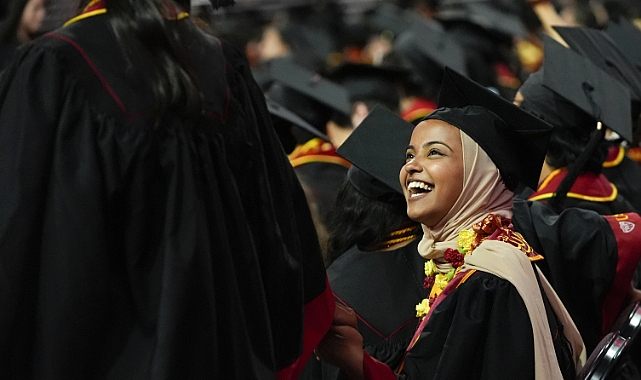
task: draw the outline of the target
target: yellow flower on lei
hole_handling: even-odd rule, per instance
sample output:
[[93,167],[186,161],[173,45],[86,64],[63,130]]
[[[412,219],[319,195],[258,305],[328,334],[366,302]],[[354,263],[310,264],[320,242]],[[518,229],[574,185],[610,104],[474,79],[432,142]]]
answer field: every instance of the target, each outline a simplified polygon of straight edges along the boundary
[[418,304],[416,306],[417,317],[422,317],[426,315],[429,311],[430,308],[428,299],[424,299]]
[[439,273],[438,267],[436,265],[433,261],[434,260],[429,260],[425,262],[424,268],[425,274],[426,276],[430,276],[435,275]]
[[434,286],[440,288],[441,290],[445,288],[447,285],[449,281],[448,275],[446,274],[440,273],[436,275],[435,280]]
[[457,242],[459,249],[464,254],[465,254],[471,251],[471,247],[474,240],[477,234],[472,230],[463,230],[459,233]]

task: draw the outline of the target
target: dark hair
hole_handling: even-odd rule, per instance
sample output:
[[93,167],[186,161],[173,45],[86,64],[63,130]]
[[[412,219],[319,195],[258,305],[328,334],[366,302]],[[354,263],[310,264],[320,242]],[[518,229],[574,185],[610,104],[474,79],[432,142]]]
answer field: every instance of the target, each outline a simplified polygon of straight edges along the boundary
[[17,30],[21,21],[22,15],[29,0],[13,0],[8,3],[6,11],[6,16],[0,20],[0,44],[5,45],[9,45],[18,44],[17,34]]
[[[180,38],[176,23],[168,22],[162,12],[167,3],[165,0],[105,0],[107,6],[111,24],[118,39],[127,54],[131,56],[140,51],[147,53],[152,59],[152,64],[146,70],[154,81],[153,92],[157,114],[161,114],[169,108],[173,108],[193,113],[200,110],[201,104],[201,95],[191,73],[188,57],[179,54]],[[190,0],[174,0],[174,3],[189,11],[190,5]]]
[[383,202],[371,199],[359,193],[350,181],[346,180],[339,189],[332,207],[327,228],[329,235],[327,247],[326,258],[328,265],[350,248],[356,244],[360,249],[382,243],[391,232],[404,228],[415,226],[420,230],[418,223],[411,220],[406,214],[405,201],[399,193],[399,202]]
[[[562,168],[570,166],[578,157],[586,147],[590,139],[590,135],[580,130],[569,128],[554,128],[548,145],[546,157],[546,162],[554,168]],[[608,150],[608,144],[607,140],[602,140],[598,145],[596,149],[580,172],[591,172],[595,174],[601,173],[602,169],[602,165],[607,156]]]

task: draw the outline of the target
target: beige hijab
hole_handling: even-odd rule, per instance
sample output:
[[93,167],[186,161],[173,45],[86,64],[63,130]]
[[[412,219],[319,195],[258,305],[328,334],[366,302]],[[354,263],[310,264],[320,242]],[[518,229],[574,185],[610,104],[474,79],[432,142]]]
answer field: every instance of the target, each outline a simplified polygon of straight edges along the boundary
[[[464,132],[460,131],[463,152],[464,180],[462,191],[454,205],[436,226],[429,228],[423,225],[424,234],[418,248],[419,252],[423,257],[431,259],[439,259],[443,257],[446,249],[450,248],[457,249],[457,240],[460,230],[471,229],[473,224],[479,222],[490,213],[506,218],[512,218],[513,193],[505,185],[502,180],[498,169],[482,148]],[[441,271],[446,272],[452,269],[448,262],[440,264],[435,260]]]

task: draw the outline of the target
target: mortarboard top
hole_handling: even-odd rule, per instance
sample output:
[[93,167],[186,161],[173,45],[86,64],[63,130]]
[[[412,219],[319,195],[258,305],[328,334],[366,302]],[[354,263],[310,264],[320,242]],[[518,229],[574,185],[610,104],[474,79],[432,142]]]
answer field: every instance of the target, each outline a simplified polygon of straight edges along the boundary
[[465,59],[465,52],[458,42],[444,31],[435,29],[428,24],[423,22],[416,22],[410,28],[400,39],[395,45],[398,50],[410,58],[412,54],[410,50],[418,53],[441,68],[447,66],[465,74],[467,69]]
[[304,68],[288,60],[279,60],[274,62],[270,66],[270,74],[273,81],[279,83],[285,87],[304,95],[334,110],[349,116],[351,113],[351,109],[348,92],[344,87],[330,81],[319,74]]
[[380,31],[378,32],[388,31],[392,32],[394,38],[404,32],[408,26],[408,21],[405,17],[404,10],[394,4],[385,3],[379,6],[377,6],[369,18],[370,29],[373,31]]
[[270,99],[266,99],[267,107],[269,112],[272,117],[274,127],[285,150],[288,154],[294,149],[298,142],[292,132],[292,128],[297,128],[314,137],[317,137],[329,142],[329,138],[299,116],[278,103]]
[[585,27],[563,27],[555,26],[554,28],[567,43],[571,48],[590,60],[594,64],[617,80],[631,89],[632,101],[641,102],[641,73],[636,68],[625,56],[612,40],[602,31]]
[[641,72],[641,31],[631,22],[624,18],[622,18],[616,22],[610,22],[605,30],[605,32],[615,43],[630,62]]
[[[345,142],[337,149],[336,153],[343,157],[359,169],[382,183],[399,194],[403,193],[399,178],[400,171],[405,162],[405,153],[414,127],[396,114],[380,106],[375,106],[359,126],[353,131]],[[372,191],[361,191],[365,186],[354,185],[363,193],[372,193]]]
[[518,16],[500,10],[484,1],[470,0],[452,0],[440,2],[435,18],[442,21],[466,21],[481,27],[488,31],[497,32],[504,35],[512,37],[527,38],[528,34],[527,28]]
[[347,89],[351,101],[368,100],[378,100],[398,106],[400,99],[399,91],[397,84],[406,80],[409,74],[409,69],[404,67],[388,65],[375,65],[360,63],[345,62],[335,67],[328,73],[328,77],[332,80],[339,83]]
[[[625,86],[587,59],[571,49],[565,47],[551,38],[544,35],[544,72],[543,85],[581,109],[597,121],[601,121],[605,126],[611,129],[628,141],[632,141],[632,127],[630,90]],[[596,129],[595,125],[590,129]]]
[[[504,98],[450,68],[445,68],[438,106],[450,108],[460,108],[468,106],[481,106],[495,115],[483,114],[467,109],[469,113],[461,118],[460,114],[452,113],[448,115],[449,110],[438,109],[426,117],[443,120],[459,128],[478,143],[499,169],[502,177],[508,187],[514,190],[520,182],[534,189],[538,188],[538,182],[552,128],[549,124],[515,105]],[[505,123],[496,122],[496,115]]]

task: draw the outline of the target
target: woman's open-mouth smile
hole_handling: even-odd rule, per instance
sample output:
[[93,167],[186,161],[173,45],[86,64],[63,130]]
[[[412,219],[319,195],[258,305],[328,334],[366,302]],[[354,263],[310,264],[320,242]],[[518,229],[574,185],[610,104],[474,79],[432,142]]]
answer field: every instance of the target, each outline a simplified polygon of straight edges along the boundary
[[431,192],[434,188],[434,185],[429,183],[424,182],[415,180],[408,182],[407,188],[409,195],[409,199],[413,199],[424,196]]

